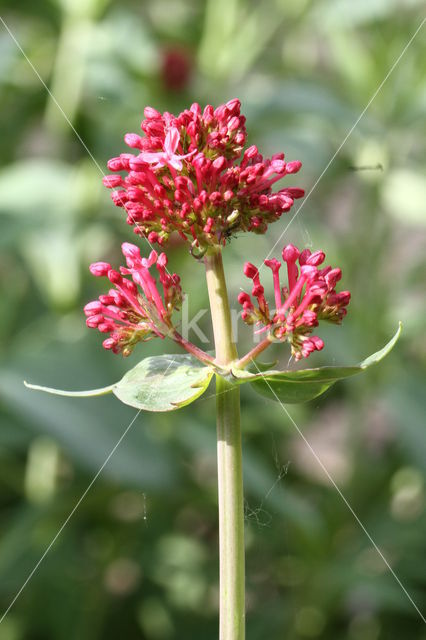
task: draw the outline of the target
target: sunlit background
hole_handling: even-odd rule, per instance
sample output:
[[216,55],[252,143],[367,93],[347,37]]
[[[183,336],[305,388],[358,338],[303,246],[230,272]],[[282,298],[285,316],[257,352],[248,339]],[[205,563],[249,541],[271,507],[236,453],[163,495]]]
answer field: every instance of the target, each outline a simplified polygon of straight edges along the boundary
[[[124,151],[123,133],[138,130],[145,105],[177,113],[195,101],[217,105],[237,95],[248,119],[249,142],[266,154],[285,150],[288,159],[301,159],[304,167],[292,184],[314,190],[274,251],[276,257],[285,242],[326,250],[329,262],[340,265],[353,297],[345,324],[320,330],[327,346],[309,364],[354,363],[383,345],[403,320],[404,335],[391,356],[367,374],[336,385],[322,399],[288,409],[419,609],[426,611],[425,417],[426,147],[426,26],[419,32],[347,140],[343,141],[423,20],[422,0],[267,0],[260,2],[245,0],[52,0],[41,2],[2,0],[0,31],[0,244],[1,418],[0,441],[0,616],[6,610],[136,413],[112,397],[76,401],[33,393],[22,386],[24,380],[76,390],[111,384],[142,357],[176,349],[157,340],[139,347],[128,361],[103,350],[98,332],[86,330],[81,307],[100,293],[103,283],[89,275],[88,263],[106,259],[118,265],[121,242],[135,237],[100,182],[107,159]],[[0,625],[0,640],[217,639],[218,574],[215,457],[214,390],[212,386],[200,401],[174,414],[140,415]],[[243,390],[244,460],[246,512],[248,640],[416,640],[426,639],[425,624],[279,405]],[[263,237],[250,235],[231,241],[225,256],[232,301],[245,283],[241,268],[246,258],[259,264],[287,226],[285,217]],[[172,267],[181,274],[192,314],[207,303],[202,267],[188,256],[186,247],[175,243],[170,250]],[[288,352],[275,353],[286,365]]]

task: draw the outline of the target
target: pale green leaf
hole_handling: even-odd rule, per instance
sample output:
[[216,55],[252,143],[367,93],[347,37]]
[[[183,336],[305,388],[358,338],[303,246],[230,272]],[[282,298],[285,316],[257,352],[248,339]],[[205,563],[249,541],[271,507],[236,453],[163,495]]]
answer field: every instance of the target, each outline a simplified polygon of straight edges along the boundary
[[250,382],[254,389],[262,395],[274,400],[286,403],[302,403],[318,397],[339,380],[358,374],[381,361],[393,348],[400,336],[402,328],[401,322],[398,329],[393,337],[383,348],[356,365],[343,367],[333,366],[291,371],[261,371],[259,366],[258,373],[253,373],[254,364],[251,371],[232,369],[235,382],[240,383]]
[[112,389],[114,393],[123,403],[148,411],[171,411],[182,407],[196,400],[207,389],[214,371],[200,362],[187,353],[182,355],[165,355],[146,358],[125,374],[121,381]]
[[85,391],[67,391],[25,383],[29,389],[43,391],[51,394],[74,397],[90,397],[102,395],[113,392],[123,403],[142,410],[159,412],[175,410],[189,404],[198,398],[207,388],[213,375],[213,369],[206,366],[187,353],[177,355],[164,355],[146,358],[129,370],[119,382],[108,387]]

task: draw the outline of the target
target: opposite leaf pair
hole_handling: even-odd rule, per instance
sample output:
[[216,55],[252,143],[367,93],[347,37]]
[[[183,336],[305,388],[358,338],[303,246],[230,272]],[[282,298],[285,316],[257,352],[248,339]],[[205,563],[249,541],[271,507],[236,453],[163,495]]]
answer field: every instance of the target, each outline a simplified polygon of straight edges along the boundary
[[[29,388],[59,395],[78,397],[88,397],[113,393],[124,403],[142,410],[158,412],[175,410],[185,406],[199,398],[207,389],[214,374],[217,370],[213,365],[209,366],[204,365],[188,354],[166,355],[146,358],[128,372],[118,383],[102,389],[80,392],[68,392],[25,383]],[[269,370],[255,363],[250,371],[233,368],[226,375],[227,379],[238,385],[249,382],[256,391],[270,399],[285,403],[299,403],[309,401],[323,393],[339,380],[358,374],[381,361],[394,347],[401,333],[401,324],[392,339],[380,350],[356,365],[344,367],[325,367],[293,371],[279,371]],[[223,369],[218,375],[224,375]]]

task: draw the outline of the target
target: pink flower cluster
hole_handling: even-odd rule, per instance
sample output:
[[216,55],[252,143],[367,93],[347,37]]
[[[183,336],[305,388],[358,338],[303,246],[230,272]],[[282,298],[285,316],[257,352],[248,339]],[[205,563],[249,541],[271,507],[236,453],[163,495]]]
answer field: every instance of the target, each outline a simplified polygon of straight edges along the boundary
[[[110,264],[105,262],[95,262],[90,267],[91,273],[96,276],[105,276],[115,286],[105,295],[100,295],[98,299],[87,304],[84,309],[87,327],[96,328],[102,333],[111,334],[103,342],[103,347],[117,353],[121,353],[125,356],[129,355],[138,341],[146,341],[156,336],[163,338],[172,330],[171,316],[174,310],[180,307],[182,300],[182,293],[177,274],[169,274],[166,269],[168,259],[164,253],[158,255],[156,251],[152,251],[148,258],[142,258],[138,247],[129,243],[124,243],[121,248],[126,260],[127,267],[120,267],[119,271],[113,270]],[[158,290],[156,280],[149,271],[155,264],[162,287],[162,296]],[[123,276],[132,276],[130,279]]]
[[215,109],[209,105],[202,111],[197,102],[177,116],[166,112],[162,114],[149,106],[144,110],[145,120],[140,124],[145,136],[129,133],[124,138],[127,145],[139,153],[124,153],[108,162],[108,167],[114,174],[106,176],[103,181],[105,186],[112,189],[112,199],[116,205],[125,209],[128,224],[133,225],[135,233],[142,235],[152,243],[163,245],[174,231],[192,244],[193,252],[201,254],[211,245],[224,245],[231,235],[240,231],[265,232],[269,223],[278,220],[283,213],[289,211],[295,199],[304,196],[304,190],[297,188],[284,188],[273,194],[271,186],[286,175],[296,173],[302,165],[299,161],[285,162],[283,152],[265,160],[254,145],[243,151],[246,140],[245,118],[240,112],[240,100],[234,99]]
[[[321,250],[311,253],[308,248],[301,252],[294,246],[290,244],[283,249],[282,256],[287,268],[288,286],[281,286],[279,273],[282,263],[275,259],[265,260],[264,264],[271,269],[273,278],[275,302],[272,313],[264,295],[264,289],[260,282],[259,271],[253,264],[246,262],[244,268],[245,275],[253,281],[251,296],[245,292],[239,293],[238,300],[243,307],[242,319],[247,323],[263,325],[259,332],[268,331],[271,338],[280,341],[289,341],[292,353],[296,360],[309,356],[313,351],[323,349],[324,343],[319,337],[310,335],[321,319],[340,324],[346,313],[351,294],[347,291],[336,293],[336,283],[341,279],[341,269],[328,266],[320,268],[326,256]],[[256,299],[257,305],[253,303],[252,297]]]

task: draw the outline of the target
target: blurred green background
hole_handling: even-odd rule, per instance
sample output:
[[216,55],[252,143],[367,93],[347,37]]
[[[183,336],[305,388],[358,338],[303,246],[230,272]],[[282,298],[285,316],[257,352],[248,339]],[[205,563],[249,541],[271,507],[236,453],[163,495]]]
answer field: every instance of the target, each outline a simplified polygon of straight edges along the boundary
[[[0,22],[0,245],[0,338],[1,360],[0,383],[0,616],[8,606],[136,413],[112,397],[72,401],[27,391],[22,380],[77,390],[111,384],[142,357],[165,350],[160,340],[139,347],[128,361],[103,351],[99,333],[85,329],[82,306],[103,291],[103,283],[88,274],[89,262],[107,259],[118,264],[121,242],[134,237],[100,180],[107,159],[124,151],[123,133],[138,130],[145,104],[176,113],[195,101],[217,105],[237,95],[248,118],[249,142],[268,154],[284,150],[289,159],[300,159],[305,167],[292,183],[310,190],[424,17],[424,2],[413,0],[301,0],[297,2],[234,0],[50,0],[43,2],[1,0],[1,16],[53,94],[54,101]],[[325,250],[329,261],[344,268],[343,287],[353,291],[350,313],[342,327],[321,329],[327,347],[308,364],[356,362],[384,344],[402,319],[404,336],[386,361],[365,375],[334,386],[322,399],[289,410],[420,609],[426,611],[425,415],[426,149],[426,31],[424,26],[307,201],[275,253],[287,242]],[[0,626],[0,640],[122,639],[168,640],[217,638],[218,589],[214,403],[212,386],[201,400],[176,414],[141,414]],[[417,640],[426,638],[425,625],[279,406],[243,390],[247,560],[247,639]],[[263,237],[248,235],[230,243],[225,256],[232,299],[244,283],[242,264],[247,257],[259,264],[287,225],[285,217]],[[170,249],[171,264],[181,274],[192,314],[207,303],[202,270],[178,243]]]

